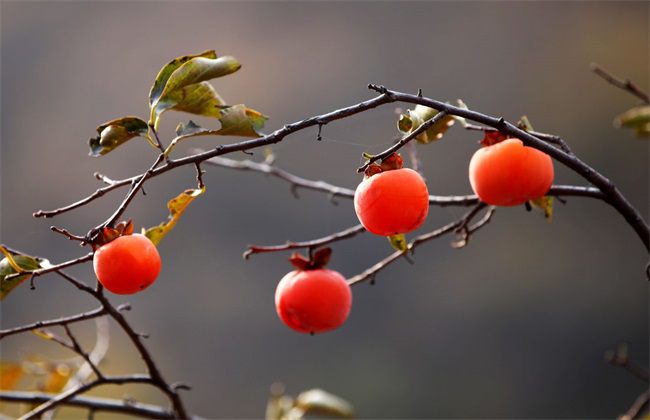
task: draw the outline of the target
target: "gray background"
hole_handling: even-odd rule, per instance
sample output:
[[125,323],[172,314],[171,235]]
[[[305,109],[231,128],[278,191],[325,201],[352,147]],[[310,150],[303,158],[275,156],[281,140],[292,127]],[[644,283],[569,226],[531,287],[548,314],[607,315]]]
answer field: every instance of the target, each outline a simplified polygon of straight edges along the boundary
[[[111,299],[134,304],[129,317],[135,327],[152,335],[148,342],[168,379],[189,381],[195,389],[184,396],[192,412],[208,417],[261,417],[271,382],[283,381],[291,393],[319,386],[351,400],[362,417],[613,417],[627,409],[645,384],[603,361],[603,352],[625,340],[633,357],[648,366],[648,284],[642,273],[648,256],[631,228],[607,205],[576,197],[557,207],[553,224],[521,208],[498,209],[494,219],[463,251],[449,248],[449,237],[421,246],[414,267],[401,260],[379,275],[376,287],[355,287],[353,309],[347,325],[335,332],[312,337],[292,333],[276,318],[272,295],[278,280],[290,269],[285,254],[259,255],[244,263],[240,255],[248,243],[268,244],[319,237],[357,223],[349,200],[333,207],[323,194],[304,191],[297,202],[282,182],[259,175],[209,167],[207,194],[197,200],[160,248],[164,263],[160,279],[145,294]],[[237,74],[213,82],[229,103],[244,103],[271,116],[267,130],[372,97],[365,87],[370,81],[444,100],[460,98],[477,110],[515,120],[525,112],[538,130],[561,134],[584,160],[611,178],[646,217],[648,213],[648,144],[612,127],[612,117],[637,103],[634,98],[608,85],[588,72],[591,60],[648,88],[648,2],[353,2],[241,2],[6,2],[2,3],[2,221],[1,242],[59,262],[82,254],[76,245],[47,230],[51,223],[82,233],[107,217],[124,195],[122,190],[52,221],[30,218],[34,209],[50,209],[77,200],[98,188],[94,170],[118,179],[142,172],[154,157],[150,148],[140,139],[98,160],[88,157],[87,141],[98,124],[121,115],[147,115],[147,94],[156,72],[171,58],[212,48],[237,57],[244,66]],[[324,127],[324,142],[315,142],[315,129],[293,135],[274,148],[279,166],[301,175],[353,188],[360,180],[355,171],[363,151],[378,152],[396,135],[394,105]],[[35,292],[23,286],[2,303],[2,327],[93,309],[94,303],[55,276],[38,279]],[[431,194],[468,194],[467,165],[480,136],[455,127],[442,142],[420,149]],[[155,225],[166,217],[165,201],[193,184],[194,170],[185,168],[152,180],[127,212],[138,227]],[[365,235],[335,246],[331,267],[350,277],[391,252],[384,239]],[[62,359],[71,355],[33,336],[2,340],[2,359],[18,359],[33,354]],[[106,370],[113,373],[140,371],[138,357],[115,327]],[[461,215],[465,209],[432,208],[422,233]],[[153,402],[163,401],[155,391],[139,388],[104,388],[99,395],[131,395]],[[165,140],[187,115],[168,112],[160,129]],[[583,180],[556,164],[556,182],[584,185]],[[191,146],[211,146],[231,139],[199,138]],[[76,329],[90,344],[93,323]],[[73,271],[93,282],[92,268],[88,265]]]

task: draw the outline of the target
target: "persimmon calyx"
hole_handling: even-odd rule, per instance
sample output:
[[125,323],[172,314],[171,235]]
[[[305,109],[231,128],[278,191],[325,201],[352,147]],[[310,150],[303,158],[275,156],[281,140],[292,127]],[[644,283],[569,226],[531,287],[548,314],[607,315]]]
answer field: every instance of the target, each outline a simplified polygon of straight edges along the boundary
[[294,252],[289,259],[292,265],[299,270],[304,271],[321,269],[327,265],[330,259],[332,252],[331,247],[325,247],[327,248],[322,248],[314,252],[310,259],[297,252]]
[[99,247],[108,243],[116,239],[121,236],[131,235],[134,230],[134,226],[132,220],[129,219],[128,221],[122,221],[118,223],[115,227],[103,227],[100,231],[92,241],[91,244],[95,247]]
[[368,178],[379,173],[391,170],[403,169],[403,160],[399,153],[394,153],[381,160],[381,164],[374,163],[368,166],[364,172],[365,177]]
[[509,136],[499,131],[486,131],[483,138],[479,143],[485,147],[491,146],[498,143],[503,141],[509,138]]

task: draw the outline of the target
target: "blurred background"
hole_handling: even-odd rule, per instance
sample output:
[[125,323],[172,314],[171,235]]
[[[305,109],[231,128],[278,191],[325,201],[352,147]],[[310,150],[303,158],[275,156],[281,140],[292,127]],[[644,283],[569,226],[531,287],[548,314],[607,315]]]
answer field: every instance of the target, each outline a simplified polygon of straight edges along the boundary
[[[287,184],[273,178],[206,166],[207,193],[195,201],[172,233],[159,245],[164,265],[160,278],[146,293],[128,297],[110,296],[115,303],[130,302],[134,308],[127,316],[137,330],[151,334],[146,342],[169,381],[187,381],[194,389],[183,394],[191,412],[210,418],[262,417],[271,383],[281,381],[291,395],[318,386],[352,401],[360,417],[612,418],[627,409],[646,384],[604,361],[603,352],[627,341],[631,357],[648,366],[648,283],[643,275],[649,256],[631,227],[606,204],[576,197],[556,206],[553,223],[522,208],[505,208],[461,250],[451,249],[449,236],[419,247],[414,266],[400,260],[378,275],[376,286],[355,286],[352,314],[342,329],[313,337],[293,333],[276,318],[273,295],[278,280],[291,269],[285,253],[257,255],[245,262],[240,256],[248,244],[272,244],[320,237],[358,223],[349,200],[332,206],[325,194],[304,191],[294,200]],[[115,191],[90,205],[50,220],[31,218],[34,210],[55,208],[83,198],[101,185],[91,176],[96,170],[118,180],[145,171],[155,155],[145,141],[135,140],[102,158],[89,158],[87,141],[100,123],[125,115],[148,116],[148,91],[160,67],[174,57],[210,49],[237,57],[244,66],[238,73],[212,82],[228,103],[243,103],[270,116],[266,131],[375,96],[365,88],[370,82],[443,100],[463,99],[471,108],[515,121],[525,113],[537,130],[562,135],[577,154],[612,180],[647,219],[649,198],[648,143],[612,126],[613,117],[638,103],[634,97],[607,84],[588,70],[591,61],[649,88],[648,2],[66,2],[2,2],[1,242],[58,263],[83,254],[76,244],[48,230],[52,223],[82,234],[111,214],[126,191]],[[278,166],[302,176],[354,188],[361,179],[355,172],[363,152],[383,151],[397,133],[394,104],[323,127],[324,140],[317,143],[315,128],[290,136],[273,148]],[[92,309],[96,304],[54,275],[38,279],[34,291],[24,284],[1,304],[2,328]],[[466,168],[481,134],[454,127],[441,142],[418,149],[431,194],[470,194]],[[195,185],[193,167],[162,175],[146,184],[147,197],[138,196],[126,215],[139,227],[156,225],[167,217],[166,200]],[[366,234],[336,245],[330,267],[350,278],[393,251],[384,239]],[[14,336],[1,342],[3,360],[19,360],[32,355],[62,360],[72,355],[35,336]],[[110,373],[143,372],[137,353],[115,326],[105,370]],[[151,403],[165,402],[153,389],[103,387],[96,395],[131,396]],[[168,142],[177,123],[191,118],[213,128],[218,122],[169,111],[162,120],[161,135]],[[466,209],[432,208],[421,234],[460,216]],[[175,156],[234,140],[204,137],[176,149]],[[585,185],[584,180],[556,164],[556,183]],[[92,322],[74,328],[88,346],[94,342],[94,326]],[[90,264],[71,271],[94,283]],[[263,160],[261,149],[251,158]]]

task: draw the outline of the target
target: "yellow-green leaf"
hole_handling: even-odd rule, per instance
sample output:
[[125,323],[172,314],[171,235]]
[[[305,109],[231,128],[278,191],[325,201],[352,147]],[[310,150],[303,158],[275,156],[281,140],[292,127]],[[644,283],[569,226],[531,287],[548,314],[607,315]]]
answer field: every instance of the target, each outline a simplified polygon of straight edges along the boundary
[[408,250],[408,243],[404,234],[399,234],[395,235],[387,236],[387,238],[389,242],[393,248],[399,251],[404,252]]
[[0,300],[2,300],[15,288],[30,277],[29,271],[35,270],[49,265],[49,261],[42,259],[24,255],[13,255],[12,257],[15,264],[17,264],[25,273],[24,275],[12,276],[18,273],[6,257],[0,261]]
[[217,130],[206,129],[196,124],[191,121],[186,124],[180,123],[176,128],[177,137],[175,137],[165,151],[165,155],[168,156],[178,143],[189,138],[208,135],[213,136],[217,135],[230,136],[257,137],[264,135],[261,131],[268,117],[241,104],[239,105],[221,107],[222,115],[219,119],[221,124],[221,128]]
[[353,407],[350,403],[339,397],[319,389],[313,389],[305,392],[298,395],[294,403],[295,407],[303,411],[304,415],[331,416],[343,418],[354,418],[354,411]]
[[[425,122],[433,117],[439,112],[435,109],[420,105],[417,105],[413,110],[407,110],[407,113],[400,115],[397,126],[402,133],[409,133],[421,126]],[[420,144],[427,144],[433,141],[441,139],[447,130],[454,124],[455,120],[454,116],[450,115],[446,116],[415,137]]]
[[172,230],[187,207],[195,198],[205,192],[205,187],[200,189],[188,189],[176,197],[170,200],[167,204],[170,214],[168,220],[159,225],[145,230],[144,227],[142,233],[146,236],[156,245]]
[[632,108],[617,117],[614,121],[615,126],[625,128],[629,128],[634,130],[637,137],[650,139],[650,105],[645,105]]
[[146,122],[137,117],[127,116],[107,122],[97,127],[98,136],[89,140],[90,150],[90,156],[97,157],[108,153],[127,141],[135,137],[146,136],[148,131],[148,126]]
[[224,106],[224,100],[219,96],[210,83],[206,82],[194,84],[179,89],[172,92],[168,95],[167,99],[158,103],[155,109],[155,118],[159,119],[161,114],[169,109],[191,113],[208,117],[220,118],[222,115],[222,109]]
[[257,137],[262,135],[261,131],[268,117],[255,110],[248,108],[242,104],[226,107],[222,109],[223,115],[220,119],[221,127],[216,133],[222,135],[251,137]]
[[150,91],[149,98],[150,106],[153,106],[159,99],[171,74],[183,64],[194,58],[201,57],[216,59],[217,56],[214,50],[209,50],[198,54],[179,57],[174,59],[163,67],[159,72]]
[[[213,116],[215,106],[223,105],[223,100],[217,95],[209,84],[201,84],[212,79],[230,74],[242,68],[240,64],[233,56],[216,57],[212,52],[207,52],[202,55],[192,57],[185,61],[175,68],[171,63],[161,70],[150,95],[151,116],[150,121],[157,127],[160,115],[167,109],[175,108],[184,111],[196,113],[198,112],[202,115]],[[167,74],[172,70],[171,74]]]
[[550,223],[552,221],[553,213],[553,196],[544,196],[536,199],[530,200],[532,206],[539,209],[543,211],[545,216]]

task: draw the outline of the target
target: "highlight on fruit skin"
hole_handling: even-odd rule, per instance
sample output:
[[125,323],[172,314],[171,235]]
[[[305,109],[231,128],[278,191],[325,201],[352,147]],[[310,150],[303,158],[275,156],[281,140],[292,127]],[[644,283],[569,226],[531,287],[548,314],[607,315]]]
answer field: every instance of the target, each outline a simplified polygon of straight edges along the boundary
[[424,179],[414,170],[407,168],[402,168],[402,160],[399,154],[395,153],[382,160],[381,164],[370,164],[366,170],[364,178],[355,191],[354,204],[356,215],[365,229],[372,233],[383,236],[389,236],[411,232],[421,226],[427,217],[429,206],[429,193]]
[[157,248],[146,236],[139,234],[132,234],[119,237],[101,246],[95,251],[93,259],[93,268],[100,283],[109,291],[116,294],[133,294],[141,291],[152,285],[160,273],[161,261]]
[[472,157],[469,166],[469,179],[472,188],[481,201],[491,205],[502,206],[515,206],[543,196],[548,192],[553,182],[554,174],[553,162],[550,156],[543,152],[531,147],[525,146],[521,140],[514,138],[510,138],[494,144],[477,150]]
[[331,251],[328,247],[316,252],[311,261],[295,252],[289,260],[297,269],[286,274],[279,282],[275,294],[275,303],[277,314],[285,325],[298,332],[313,334],[334,330],[342,325],[348,317],[352,303],[352,295],[351,290],[345,279],[339,272],[323,268],[329,259]]

